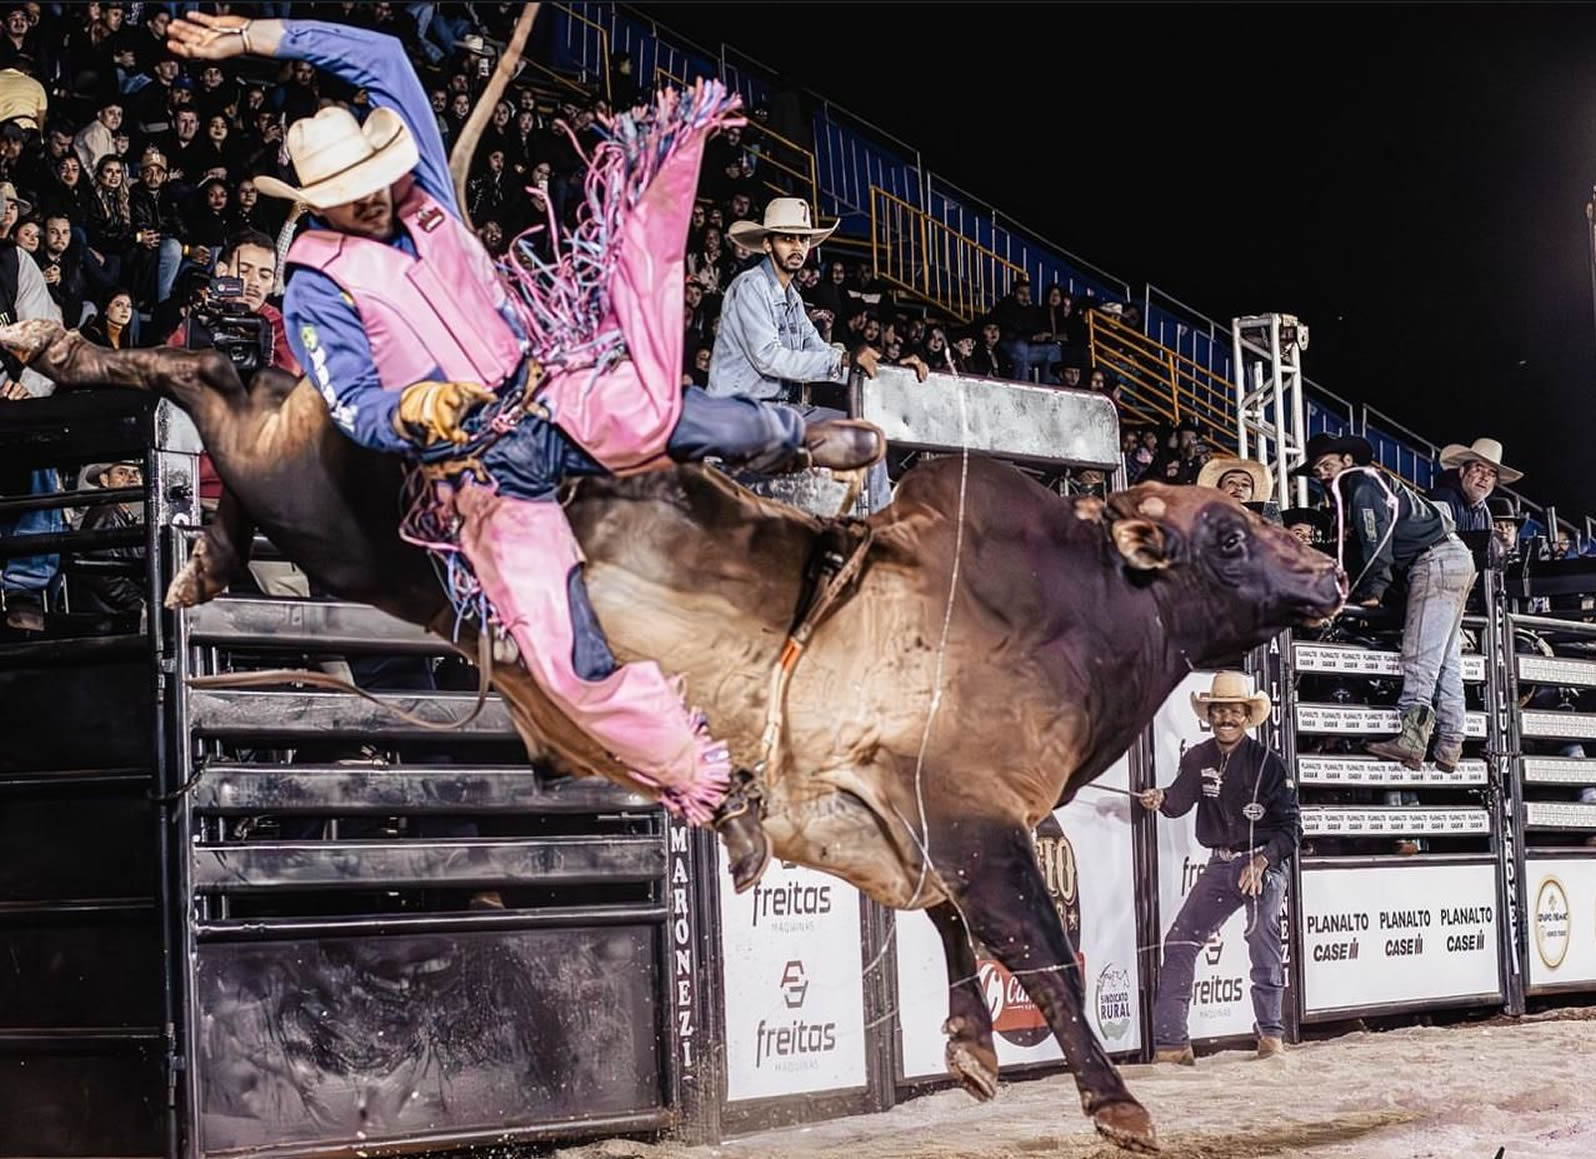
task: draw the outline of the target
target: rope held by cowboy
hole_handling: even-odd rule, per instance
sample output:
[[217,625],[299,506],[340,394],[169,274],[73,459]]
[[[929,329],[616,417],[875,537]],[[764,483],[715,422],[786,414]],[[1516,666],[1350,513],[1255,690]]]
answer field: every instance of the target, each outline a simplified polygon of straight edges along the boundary
[[[717,84],[661,96],[651,117],[612,121],[612,139],[593,159],[598,195],[578,231],[601,243],[598,261],[512,264],[512,278],[499,270],[463,220],[428,99],[396,40],[373,32],[309,21],[253,21],[194,13],[170,26],[177,54],[217,60],[244,52],[307,61],[368,92],[374,110],[360,126],[346,110],[331,107],[291,125],[286,143],[300,186],[262,177],[260,192],[305,203],[314,217],[287,254],[292,273],[283,304],[289,340],[341,431],[370,448],[444,463],[429,470],[415,526],[435,536],[428,545],[450,562],[451,596],[493,619],[514,638],[530,674],[571,719],[612,752],[675,813],[722,829],[739,889],[753,885],[769,856],[757,809],[732,788],[729,756],[674,682],[651,661],[618,665],[587,602],[581,552],[555,496],[562,481],[584,475],[641,470],[713,456],[763,472],[812,464],[850,470],[878,461],[885,449],[879,429],[857,422],[807,424],[791,410],[679,388],[684,245],[704,141],[736,107]],[[469,444],[470,458],[447,462]]]

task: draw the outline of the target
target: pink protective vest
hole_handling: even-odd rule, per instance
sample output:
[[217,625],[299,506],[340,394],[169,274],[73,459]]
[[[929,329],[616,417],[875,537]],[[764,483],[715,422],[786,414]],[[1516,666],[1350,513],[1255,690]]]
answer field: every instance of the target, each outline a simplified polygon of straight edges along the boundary
[[508,297],[486,249],[463,222],[415,184],[394,210],[418,250],[415,258],[384,242],[325,229],[306,230],[292,243],[286,261],[322,271],[354,299],[372,349],[381,384],[385,390],[400,390],[433,376],[436,365],[446,381],[470,381],[496,390],[520,365],[524,349],[500,312]]

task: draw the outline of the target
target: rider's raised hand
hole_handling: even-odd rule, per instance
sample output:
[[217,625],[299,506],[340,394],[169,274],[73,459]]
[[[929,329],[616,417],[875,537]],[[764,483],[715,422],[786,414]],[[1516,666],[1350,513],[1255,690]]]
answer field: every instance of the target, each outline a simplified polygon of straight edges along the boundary
[[198,11],[193,11],[170,23],[167,34],[168,46],[175,56],[191,59],[220,60],[249,53],[266,56],[274,56],[282,34],[282,22],[275,20],[251,20],[235,15],[215,15]]

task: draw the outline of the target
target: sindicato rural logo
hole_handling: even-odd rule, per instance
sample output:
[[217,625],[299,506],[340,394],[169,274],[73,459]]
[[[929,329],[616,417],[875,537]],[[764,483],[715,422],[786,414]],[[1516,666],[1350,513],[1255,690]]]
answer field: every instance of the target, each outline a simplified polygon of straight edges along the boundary
[[1555,971],[1562,963],[1569,949],[1571,919],[1569,903],[1563,886],[1556,877],[1545,877],[1541,882],[1537,891],[1534,909],[1534,939],[1537,953],[1547,968]]

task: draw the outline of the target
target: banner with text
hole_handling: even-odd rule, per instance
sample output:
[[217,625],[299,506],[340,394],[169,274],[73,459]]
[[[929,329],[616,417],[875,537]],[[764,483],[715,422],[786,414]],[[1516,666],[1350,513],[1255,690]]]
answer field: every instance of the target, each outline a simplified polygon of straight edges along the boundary
[[1525,877],[1531,927],[1529,941],[1529,984],[1533,987],[1564,987],[1585,983],[1596,983],[1596,858],[1553,858],[1529,857],[1526,862]]
[[1428,1000],[1500,993],[1495,864],[1412,865],[1305,869],[1302,874],[1304,1012],[1308,1014]]
[[[1244,907],[1231,916],[1197,954],[1187,1029],[1193,1041],[1251,1035],[1254,1029],[1249,952],[1245,939],[1248,917]],[[1196,807],[1179,818],[1157,816],[1160,940],[1166,937],[1185,899],[1208,863],[1209,853],[1195,838]],[[1190,695],[1210,689],[1213,673],[1195,672],[1189,674],[1160,710],[1154,721],[1154,766],[1157,785],[1166,789],[1174,782],[1184,751],[1210,738],[1191,706]],[[1293,903],[1288,895],[1285,910]]]
[[[1088,1023],[1111,1054],[1138,1051],[1141,1041],[1133,860],[1130,821],[1131,801],[1122,794],[1088,785],[1069,804],[1044,821],[1033,836],[1050,896],[1076,947],[1084,983]],[[943,1075],[945,1069],[942,1024],[947,1015],[948,981],[941,939],[923,911],[895,914],[900,1041],[905,1078]],[[1017,979],[982,950],[978,955],[978,976],[991,1013],[1000,1067],[1058,1060],[1062,1054],[1041,1014]],[[1123,757],[1094,784],[1125,790],[1129,787],[1129,764]]]
[[837,878],[774,860],[753,890],[737,896],[723,858],[719,860],[729,1101],[864,1087],[866,1081],[860,906],[859,892]]

